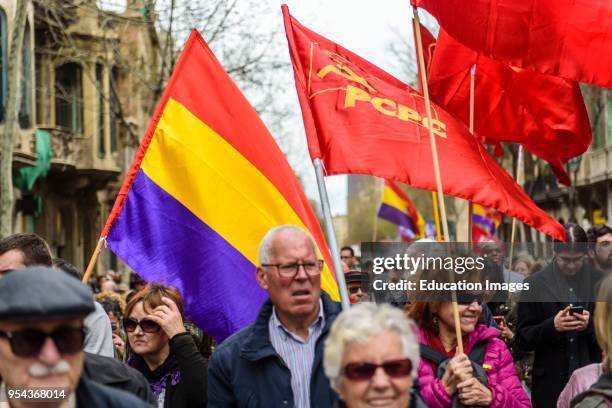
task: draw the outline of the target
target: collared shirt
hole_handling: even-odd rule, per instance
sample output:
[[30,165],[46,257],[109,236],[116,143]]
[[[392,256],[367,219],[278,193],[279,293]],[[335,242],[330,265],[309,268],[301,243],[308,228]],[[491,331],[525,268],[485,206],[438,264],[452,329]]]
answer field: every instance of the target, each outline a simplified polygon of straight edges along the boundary
[[320,299],[319,304],[319,313],[318,317],[309,328],[307,340],[305,341],[297,335],[285,328],[277,317],[276,308],[273,308],[273,312],[269,321],[269,333],[272,346],[290,370],[291,374],[291,385],[296,408],[310,408],[310,383],[315,353],[315,348],[317,340],[321,334],[324,326],[325,320],[322,301]]

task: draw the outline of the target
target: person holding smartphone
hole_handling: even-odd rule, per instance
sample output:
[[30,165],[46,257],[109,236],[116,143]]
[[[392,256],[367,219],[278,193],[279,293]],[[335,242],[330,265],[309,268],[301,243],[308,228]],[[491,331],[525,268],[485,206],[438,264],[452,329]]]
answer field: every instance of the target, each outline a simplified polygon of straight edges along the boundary
[[534,406],[540,408],[556,407],[557,400],[572,373],[578,368],[601,361],[601,352],[595,339],[592,320],[594,291],[600,275],[586,263],[587,239],[585,231],[577,224],[569,224],[565,227],[567,242],[554,242],[555,255],[553,261],[542,270],[526,279],[530,286],[530,291],[523,291],[518,308],[518,321],[516,333],[516,344],[522,351],[535,351],[532,377],[532,401]]

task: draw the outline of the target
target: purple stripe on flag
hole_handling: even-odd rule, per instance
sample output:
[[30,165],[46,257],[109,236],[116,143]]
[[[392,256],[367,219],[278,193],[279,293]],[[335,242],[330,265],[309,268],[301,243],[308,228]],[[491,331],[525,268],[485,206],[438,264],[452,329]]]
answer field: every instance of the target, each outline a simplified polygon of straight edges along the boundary
[[107,236],[108,247],[148,282],[159,282],[176,287],[184,297],[186,306],[186,316],[219,342],[254,321],[261,305],[268,295],[258,285],[255,278],[256,267],[236,249],[178,201],[153,182],[141,169],[136,177],[122,211]]
[[379,208],[378,217],[386,220],[392,223],[409,229],[414,232],[415,230],[412,218],[407,215],[398,209],[385,203],[382,203]]

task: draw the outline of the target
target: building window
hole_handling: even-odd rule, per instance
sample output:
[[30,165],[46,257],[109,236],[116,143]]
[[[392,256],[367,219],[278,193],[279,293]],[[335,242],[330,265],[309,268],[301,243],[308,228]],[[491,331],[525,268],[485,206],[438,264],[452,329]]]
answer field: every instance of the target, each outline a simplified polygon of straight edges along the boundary
[[7,84],[7,77],[8,73],[7,69],[8,55],[7,26],[6,14],[2,8],[0,8],[0,122],[4,122],[6,106]]
[[110,81],[110,147],[111,153],[115,153],[117,150],[117,141],[118,137],[120,120],[119,119],[119,103],[117,99],[117,79],[118,75],[117,68],[115,67],[111,70]]
[[98,142],[98,157],[103,158],[106,154],[105,135],[106,131],[105,126],[105,116],[104,89],[104,69],[103,64],[97,63],[95,72],[96,78],[96,85],[98,96],[98,102],[97,106],[98,110],[97,128]]
[[32,66],[30,28],[29,23],[26,22],[22,46],[20,85],[20,107],[18,115],[18,121],[21,128],[26,129],[32,127],[32,115],[31,106],[32,102],[31,97],[32,88],[31,75],[31,70]]
[[83,107],[82,84],[82,67],[78,64],[70,62],[62,65],[56,68],[55,73],[55,106],[56,126],[62,127],[74,133],[82,133],[83,129]]

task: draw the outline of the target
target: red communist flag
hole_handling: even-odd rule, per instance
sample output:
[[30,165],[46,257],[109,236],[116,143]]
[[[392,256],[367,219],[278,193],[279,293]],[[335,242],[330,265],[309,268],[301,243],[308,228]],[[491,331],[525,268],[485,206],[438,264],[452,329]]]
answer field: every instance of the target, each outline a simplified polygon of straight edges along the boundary
[[489,142],[507,142],[520,143],[530,152],[548,161],[560,181],[567,185],[571,184],[563,163],[569,159],[585,152],[592,140],[590,121],[578,83],[562,78],[511,67],[506,64],[484,56],[466,47],[448,35],[444,30],[440,29],[428,78],[430,95],[435,102],[460,119],[465,123],[469,123],[470,71],[475,64],[474,119],[474,131]]
[[450,35],[472,49],[511,65],[573,80],[612,88],[612,0],[485,0],[471,1],[468,6],[465,0],[411,0],[413,5],[425,9],[432,14]]
[[[422,96],[413,89],[355,54],[304,27],[289,15],[287,7],[282,6],[298,96],[301,106],[310,155],[323,161],[327,174],[368,174],[405,183],[420,188],[431,190],[436,188],[425,106]],[[555,238],[564,240],[565,236],[562,226],[534,204],[528,196],[492,158],[462,123],[436,105],[432,104],[432,129],[436,137],[440,169],[444,192],[503,212]]]

